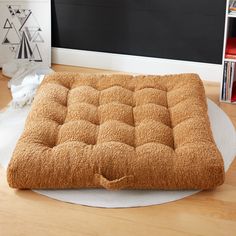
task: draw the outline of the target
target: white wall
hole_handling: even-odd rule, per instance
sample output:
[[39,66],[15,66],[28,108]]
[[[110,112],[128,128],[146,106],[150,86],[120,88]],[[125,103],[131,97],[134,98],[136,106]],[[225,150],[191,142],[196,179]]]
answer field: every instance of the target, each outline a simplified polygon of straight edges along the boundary
[[202,80],[209,81],[220,82],[222,78],[223,69],[222,65],[206,63],[193,62],[177,60],[164,59],[149,57],[137,56],[133,56],[129,55],[108,53],[89,51],[58,48],[52,48],[52,63],[95,68],[112,70],[144,74],[164,74],[187,73],[198,73]]

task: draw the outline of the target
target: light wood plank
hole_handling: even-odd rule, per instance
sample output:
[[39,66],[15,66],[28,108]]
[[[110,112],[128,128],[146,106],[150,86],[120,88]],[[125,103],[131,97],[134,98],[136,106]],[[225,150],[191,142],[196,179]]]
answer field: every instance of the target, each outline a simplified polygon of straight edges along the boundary
[[7,87],[7,83],[9,79],[8,78],[3,76],[0,70],[0,109],[4,108],[10,101],[12,97],[11,96],[10,90]]
[[[178,235],[235,235],[236,229],[236,163],[235,160],[226,175],[226,179],[225,183],[214,191],[205,191],[190,197],[171,203],[149,207],[122,209],[107,209],[87,207],[65,203],[50,199],[30,191],[25,191],[13,190],[8,187],[4,170],[0,167],[0,235],[6,236],[21,235],[25,236],[30,235],[38,236],[45,235],[65,236],[69,235],[73,236],[84,235],[92,236],[99,235],[105,236],[116,235]],[[218,100],[219,92],[219,84],[213,83],[205,83],[205,88],[207,96],[211,99],[227,113],[236,127],[236,106],[227,104],[220,104]],[[5,107],[11,99],[10,91],[7,88],[7,78],[0,76],[0,108]],[[53,69],[57,71],[74,71],[86,73],[112,73],[112,71],[108,71],[93,69],[58,65],[54,65]]]

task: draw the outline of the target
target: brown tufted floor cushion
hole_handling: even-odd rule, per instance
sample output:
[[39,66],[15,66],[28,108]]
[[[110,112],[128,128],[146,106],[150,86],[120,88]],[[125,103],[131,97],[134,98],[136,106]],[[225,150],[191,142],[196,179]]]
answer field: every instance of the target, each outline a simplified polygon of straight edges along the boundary
[[47,77],[40,86],[25,125],[24,131],[18,142],[8,169],[7,177],[10,187],[23,189],[27,188],[86,188],[103,187],[109,189],[120,189],[124,188],[139,189],[211,189],[223,183],[224,179],[224,169],[222,157],[215,144],[210,127],[203,84],[196,74],[185,74],[165,76],[150,76],[108,75],[92,75],[72,73],[56,73]]

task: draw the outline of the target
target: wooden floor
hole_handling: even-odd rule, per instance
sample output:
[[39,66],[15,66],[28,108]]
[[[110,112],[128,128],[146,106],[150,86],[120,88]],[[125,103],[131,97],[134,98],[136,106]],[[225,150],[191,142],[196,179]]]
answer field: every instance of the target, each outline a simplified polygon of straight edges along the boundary
[[[236,235],[236,162],[235,160],[226,175],[226,180],[224,184],[213,191],[205,191],[185,199],[170,203],[161,205],[147,207],[124,209],[105,209],[88,207],[59,202],[29,191],[16,191],[9,188],[6,181],[5,171],[0,167],[0,236],[13,236],[11,235],[24,236],[52,235],[59,236],[76,236],[80,235],[91,236],[99,235],[104,236],[129,235],[133,235],[137,236],[142,235],[148,236],[155,235],[221,235],[232,236]],[[219,89],[218,83],[205,83],[205,87],[207,96],[220,106],[229,116],[236,127],[236,106],[218,103]],[[7,87],[7,78],[3,77],[0,72],[0,109],[4,108],[12,98]],[[53,65],[53,69],[57,71],[71,71],[104,73],[112,73],[107,71],[57,65]]]

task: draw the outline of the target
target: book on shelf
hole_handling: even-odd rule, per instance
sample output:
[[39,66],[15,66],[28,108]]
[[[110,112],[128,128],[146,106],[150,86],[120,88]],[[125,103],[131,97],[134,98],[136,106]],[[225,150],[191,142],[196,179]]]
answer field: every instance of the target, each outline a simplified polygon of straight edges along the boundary
[[235,68],[236,64],[235,63],[231,63],[231,73],[229,83],[229,95],[228,99],[231,100],[232,98],[233,83],[236,71],[235,72]]
[[230,10],[229,13],[229,15],[236,15],[236,10]]
[[224,100],[225,100],[225,82],[227,75],[227,62],[224,63],[223,77],[222,86],[221,99]]
[[234,81],[233,84],[232,89],[231,102],[236,102],[236,81]]
[[236,17],[236,0],[233,0],[229,6],[229,10],[228,15],[231,16]]
[[226,53],[225,56],[226,59],[235,59],[236,61],[236,54],[230,54]]
[[234,0],[230,3],[229,8],[229,10],[232,11],[236,11],[236,0]]
[[224,62],[223,80],[222,85],[221,97],[222,101],[235,102],[236,100],[236,62]]
[[226,100],[228,100],[229,94],[229,80],[231,76],[231,63],[227,63],[227,70],[226,85],[226,92],[225,90],[226,96],[225,94]]
[[236,55],[236,37],[230,37],[227,39],[226,48],[226,54],[235,55]]

